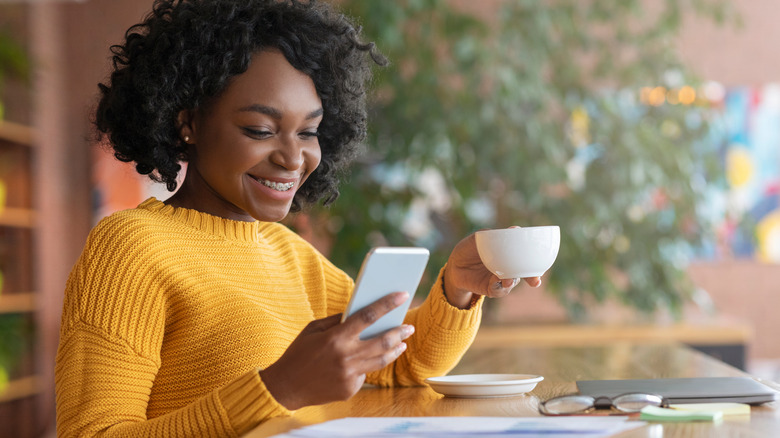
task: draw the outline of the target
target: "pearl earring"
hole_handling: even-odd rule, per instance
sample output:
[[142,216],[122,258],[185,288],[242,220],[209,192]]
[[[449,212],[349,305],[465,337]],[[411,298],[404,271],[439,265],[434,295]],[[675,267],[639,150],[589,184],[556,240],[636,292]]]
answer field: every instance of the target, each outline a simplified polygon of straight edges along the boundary
[[190,139],[191,138],[187,135],[185,135],[183,139],[185,143],[189,143]]

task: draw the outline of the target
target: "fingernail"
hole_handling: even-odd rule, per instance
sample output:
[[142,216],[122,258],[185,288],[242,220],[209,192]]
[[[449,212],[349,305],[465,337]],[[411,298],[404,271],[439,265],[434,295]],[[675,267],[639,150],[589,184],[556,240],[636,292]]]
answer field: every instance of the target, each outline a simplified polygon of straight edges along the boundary
[[402,330],[402,336],[405,338],[403,339],[407,338],[412,335],[415,331],[415,327],[411,325],[403,325]]
[[394,302],[397,306],[403,303],[409,298],[409,294],[406,292],[401,292],[403,293],[396,294],[394,298]]
[[510,287],[514,287],[518,284],[519,280],[518,278],[513,278],[512,286]]
[[401,342],[396,348],[397,348],[397,354],[399,355],[404,352],[407,348],[407,344],[405,342]]

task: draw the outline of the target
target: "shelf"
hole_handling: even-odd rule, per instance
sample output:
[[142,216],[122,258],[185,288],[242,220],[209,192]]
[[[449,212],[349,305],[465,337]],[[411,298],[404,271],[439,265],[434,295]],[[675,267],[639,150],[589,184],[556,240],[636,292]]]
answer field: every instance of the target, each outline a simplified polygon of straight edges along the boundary
[[34,210],[18,208],[6,207],[0,210],[0,226],[9,226],[27,228],[33,228],[35,225],[35,214]]
[[35,294],[30,292],[26,293],[6,293],[0,294],[0,314],[19,313],[31,312],[35,310]]
[[5,402],[28,397],[38,394],[40,391],[40,387],[39,378],[36,376],[30,376],[9,381],[5,389],[0,392],[0,402]]
[[7,121],[0,120],[0,139],[24,145],[32,146],[33,142],[33,129],[25,125]]

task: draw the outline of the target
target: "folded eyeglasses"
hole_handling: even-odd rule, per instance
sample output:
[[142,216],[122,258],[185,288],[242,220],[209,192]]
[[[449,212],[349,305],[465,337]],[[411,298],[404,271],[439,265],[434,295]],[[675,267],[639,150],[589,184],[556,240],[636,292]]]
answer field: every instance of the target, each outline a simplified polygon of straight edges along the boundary
[[603,396],[595,397],[584,395],[570,395],[555,397],[539,404],[539,412],[545,415],[571,415],[586,414],[594,411],[598,409],[604,409],[608,408],[616,412],[627,414],[639,412],[643,408],[647,406],[668,407],[667,401],[661,396],[655,394],[641,393],[629,393],[611,397]]

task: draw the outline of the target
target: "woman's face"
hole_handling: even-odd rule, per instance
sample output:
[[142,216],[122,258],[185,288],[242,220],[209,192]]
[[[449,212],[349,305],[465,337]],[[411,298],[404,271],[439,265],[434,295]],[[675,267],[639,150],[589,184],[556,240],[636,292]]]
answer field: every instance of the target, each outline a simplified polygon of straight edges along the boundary
[[177,204],[229,219],[247,221],[279,221],[288,214],[295,193],[320,163],[321,153],[316,131],[322,119],[322,104],[310,77],[294,68],[278,50],[265,50],[254,55],[248,70],[233,79],[223,93],[207,105],[192,113],[182,112],[179,117],[182,135],[191,146],[186,178],[179,192],[172,199]]

